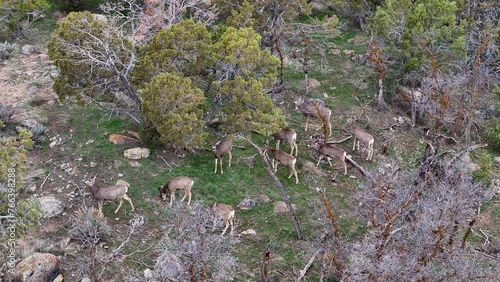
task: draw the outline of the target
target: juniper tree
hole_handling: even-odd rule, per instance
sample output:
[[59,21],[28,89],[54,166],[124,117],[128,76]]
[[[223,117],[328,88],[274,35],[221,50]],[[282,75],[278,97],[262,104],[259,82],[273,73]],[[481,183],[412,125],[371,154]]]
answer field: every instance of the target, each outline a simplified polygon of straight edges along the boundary
[[163,73],[154,77],[150,82],[146,84],[141,94],[143,100],[142,107],[142,111],[160,134],[164,142],[171,145],[176,149],[190,149],[199,148],[204,142],[207,135],[204,131],[203,116],[204,112],[203,110],[205,99],[202,91],[198,88],[192,87],[190,78],[186,78],[170,73]]

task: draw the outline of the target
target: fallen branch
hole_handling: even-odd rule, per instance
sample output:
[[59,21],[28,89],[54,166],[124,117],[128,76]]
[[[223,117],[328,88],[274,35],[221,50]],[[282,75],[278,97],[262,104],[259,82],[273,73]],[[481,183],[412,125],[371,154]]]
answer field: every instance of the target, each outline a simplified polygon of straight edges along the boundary
[[275,185],[281,191],[283,201],[285,202],[288,208],[289,214],[294,225],[295,231],[298,239],[302,241],[302,234],[301,236],[300,226],[294,210],[292,207],[287,193],[281,182],[273,172],[271,168],[270,164],[263,150],[249,139],[240,135],[236,137],[247,141],[249,143],[255,148],[261,157],[264,163],[264,166],[274,183]]
[[298,281],[300,281],[305,275],[313,263],[317,254],[319,253],[319,250],[314,253],[314,254],[310,259],[308,263],[306,265],[302,270],[299,270],[299,276],[297,280]]
[[352,164],[369,180],[374,183],[376,182],[374,178],[363,168],[354,161],[350,156],[346,156],[346,159]]
[[40,186],[40,189],[41,191],[48,178],[51,174],[51,172],[49,172],[47,176],[46,176],[44,180]]

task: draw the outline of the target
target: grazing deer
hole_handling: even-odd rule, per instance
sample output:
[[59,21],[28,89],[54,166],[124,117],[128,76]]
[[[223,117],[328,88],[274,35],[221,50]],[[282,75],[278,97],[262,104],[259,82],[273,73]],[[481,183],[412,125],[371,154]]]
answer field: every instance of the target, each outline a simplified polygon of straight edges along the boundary
[[[215,203],[212,207],[212,211],[213,211],[215,216],[224,220],[225,226],[225,227],[221,235],[224,235],[228,227],[231,226],[231,230],[230,232],[231,236],[233,234],[234,226],[234,221],[235,213],[234,209],[230,206],[225,204]],[[215,228],[216,221],[214,218],[214,230]]]
[[215,169],[214,173],[217,173],[217,165],[218,159],[220,162],[220,166],[221,174],[223,174],[222,161],[222,159],[225,154],[229,154],[229,163],[228,167],[231,167],[231,165],[232,156],[231,152],[233,144],[233,140],[231,138],[225,137],[220,140],[212,147],[215,158]]
[[184,194],[181,202],[188,196],[188,204],[189,206],[192,196],[191,189],[194,182],[190,177],[184,176],[179,176],[171,179],[163,186],[157,187],[160,192],[160,196],[163,201],[166,201],[167,193],[169,190],[170,194],[170,208],[175,198],[175,194],[176,190],[183,190]]
[[276,141],[276,149],[280,150],[279,149],[280,140],[281,141],[286,141],[289,145],[291,148],[290,156],[291,154],[292,156],[295,149],[295,156],[299,155],[298,154],[298,146],[296,142],[297,136],[297,134],[293,129],[285,128],[277,132],[272,135],[273,137]]
[[373,157],[373,150],[374,140],[373,136],[368,133],[362,129],[357,127],[355,124],[355,121],[352,121],[349,131],[353,137],[353,151],[355,151],[356,147],[356,143],[358,151],[361,149],[359,148],[360,142],[364,144],[364,146],[366,146],[368,150],[368,155],[366,159],[367,160],[371,160]]
[[296,160],[296,158],[289,154],[280,150],[275,149],[270,147],[266,144],[265,150],[270,152],[271,157],[272,161],[271,163],[273,171],[275,174],[277,171],[278,163],[280,163],[284,165],[289,167],[290,171],[290,174],[288,178],[291,178],[293,174],[294,175],[296,179],[296,184],[298,184],[298,179],[297,172],[295,168]]
[[317,142],[312,144],[313,148],[318,151],[319,155],[319,158],[317,164],[318,167],[320,163],[323,158],[327,157],[328,163],[333,167],[332,162],[331,164],[330,158],[336,158],[341,161],[342,164],[344,168],[344,175],[348,174],[347,173],[347,165],[345,160],[347,154],[345,150],[332,144],[321,144]]
[[[301,97],[293,102],[296,106],[296,110],[300,112],[306,117],[305,130],[306,131],[308,130],[308,126],[309,118],[313,117],[322,121],[318,111],[310,99],[305,100]],[[321,115],[325,120],[329,129],[329,136],[331,136],[331,124],[330,120],[331,114],[331,110],[327,108],[323,101],[319,102],[316,98],[314,101],[318,108]]]
[[95,200],[98,200],[98,206],[99,214],[103,215],[102,214],[102,208],[104,200],[108,200],[112,201],[115,200],[119,200],[119,204],[117,208],[114,213],[116,214],[122,205],[124,199],[130,203],[133,212],[135,209],[133,205],[132,201],[127,195],[129,184],[127,182],[120,180],[114,185],[112,186],[98,188],[95,182],[97,174],[90,180],[85,182],[90,188],[93,196]]

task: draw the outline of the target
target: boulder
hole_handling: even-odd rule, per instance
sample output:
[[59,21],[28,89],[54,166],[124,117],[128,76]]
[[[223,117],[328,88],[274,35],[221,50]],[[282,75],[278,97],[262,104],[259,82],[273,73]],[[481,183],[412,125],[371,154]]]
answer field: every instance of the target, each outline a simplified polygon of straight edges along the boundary
[[34,131],[41,132],[45,132],[49,129],[46,126],[34,119],[27,119],[20,122],[21,125],[31,131],[36,130]]
[[60,200],[57,199],[52,196],[45,196],[38,198],[43,219],[44,218],[51,218],[60,215],[63,211],[65,207],[64,203]]
[[[279,201],[274,203],[274,212],[277,213],[284,213],[289,211],[287,206],[285,202],[281,201]],[[295,204],[291,204],[294,211],[296,210],[296,206]]]
[[17,264],[14,269],[9,281],[35,282],[44,281],[54,281],[60,274],[60,263],[59,259],[55,255],[48,253],[34,253],[34,254],[24,259]]
[[257,203],[256,201],[250,198],[245,198],[238,203],[237,207],[240,209],[244,210],[248,210],[254,207]]
[[28,55],[40,53],[40,51],[38,47],[31,45],[25,44],[21,49],[22,54]]
[[130,159],[136,160],[146,158],[150,155],[150,151],[148,148],[136,147],[137,148],[132,148],[124,151],[124,156]]

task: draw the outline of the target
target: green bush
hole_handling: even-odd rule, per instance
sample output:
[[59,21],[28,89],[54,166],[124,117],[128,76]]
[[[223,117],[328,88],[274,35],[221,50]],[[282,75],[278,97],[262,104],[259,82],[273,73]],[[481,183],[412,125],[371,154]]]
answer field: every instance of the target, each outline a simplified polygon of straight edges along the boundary
[[0,40],[5,40],[10,39],[14,35],[21,32],[21,23],[24,21],[34,21],[41,12],[49,8],[50,6],[46,0],[33,0],[29,1],[7,0],[0,0]]
[[7,42],[3,42],[5,43],[0,43],[0,61],[9,59],[12,55],[12,52],[15,50],[16,44],[11,44]]
[[490,184],[491,186],[491,180],[490,176],[492,165],[492,159],[490,155],[486,153],[483,153],[479,156],[478,163],[480,166],[480,168],[472,172],[473,177],[474,181],[478,182],[482,182],[489,186]]
[[82,11],[87,10],[92,11],[96,10],[99,6],[101,4],[105,2],[104,0],[53,0],[54,5],[57,6],[58,9],[62,11],[69,12]]
[[492,119],[490,125],[487,130],[486,136],[488,144],[494,149],[498,152],[500,152],[500,118],[494,118],[496,119]]

